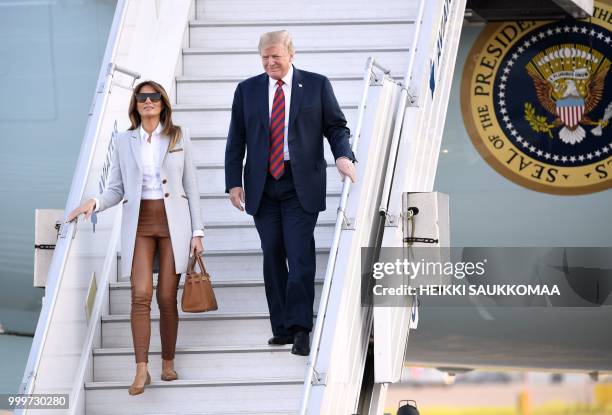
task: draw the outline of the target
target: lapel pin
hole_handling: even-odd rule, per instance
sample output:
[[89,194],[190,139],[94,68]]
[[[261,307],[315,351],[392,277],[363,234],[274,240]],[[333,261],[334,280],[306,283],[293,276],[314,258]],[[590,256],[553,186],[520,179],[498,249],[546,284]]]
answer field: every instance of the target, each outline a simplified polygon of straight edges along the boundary
[[300,83],[298,83],[298,85],[301,89],[302,88],[302,84]]

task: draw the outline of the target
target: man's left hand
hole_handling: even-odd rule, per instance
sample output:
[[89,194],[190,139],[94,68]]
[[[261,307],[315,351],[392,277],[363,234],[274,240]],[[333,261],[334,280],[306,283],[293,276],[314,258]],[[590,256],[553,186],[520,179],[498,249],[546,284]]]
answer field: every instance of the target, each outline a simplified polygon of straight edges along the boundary
[[336,166],[340,175],[342,180],[347,176],[350,178],[352,183],[356,183],[356,170],[352,161],[346,157],[341,157],[336,160]]

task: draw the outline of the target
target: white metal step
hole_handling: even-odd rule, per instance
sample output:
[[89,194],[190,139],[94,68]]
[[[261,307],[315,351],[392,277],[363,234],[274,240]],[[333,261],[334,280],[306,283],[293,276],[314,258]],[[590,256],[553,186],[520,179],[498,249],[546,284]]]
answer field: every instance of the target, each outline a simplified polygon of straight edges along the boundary
[[293,0],[285,1],[281,4],[273,0],[258,0],[256,8],[250,0],[196,0],[196,19],[209,21],[220,20],[225,21],[229,20],[242,21],[252,20],[256,21],[265,20],[265,15],[280,20],[294,20],[298,17],[306,20],[321,19],[337,19],[339,15],[349,19],[363,19],[408,18],[417,14],[417,2],[402,0],[387,0],[376,2],[365,0],[335,0],[331,2],[324,0]]
[[[207,164],[202,163],[197,165],[197,173],[198,183],[201,193],[224,193],[225,189],[225,174],[224,165],[215,163]],[[342,185],[338,171],[335,165],[328,165],[327,170],[327,191],[338,193],[341,191]],[[231,206],[227,207],[230,208],[235,209]]]
[[[403,74],[407,65],[408,48],[392,47],[364,48],[324,48],[297,49],[294,61],[297,68],[332,76],[346,74],[348,70],[355,70],[354,75],[360,74],[365,67],[365,63],[368,57],[372,56],[384,63],[394,76]],[[250,49],[229,49],[222,52],[210,49],[200,48],[183,49],[183,74],[190,76],[234,76],[246,79],[246,78],[263,72],[260,59],[256,48]]]
[[[219,309],[220,312],[261,313],[267,312],[268,310],[263,279],[239,281],[230,281],[220,282],[214,279],[213,286]],[[110,314],[114,315],[129,314],[131,307],[131,286],[129,282],[111,283],[110,290]],[[322,287],[322,279],[315,282],[315,304],[318,304]],[[151,306],[152,313],[159,313],[156,296],[154,291]],[[180,308],[180,301],[183,294],[183,288],[184,284],[181,282],[177,295],[177,300]],[[156,288],[157,284],[153,286]]]
[[[214,310],[214,312],[190,314],[186,313],[179,313],[179,325],[177,343],[177,347],[237,346],[266,345],[268,337],[272,336],[268,313],[222,313]],[[129,315],[107,315],[102,317],[102,348],[132,347],[132,339]],[[160,344],[159,329],[159,314],[151,314],[151,345],[156,346]]]
[[[263,280],[262,272],[263,268],[263,256],[260,249],[254,249],[250,250],[242,249],[224,250],[212,249],[205,240],[204,245],[204,259],[207,270],[216,282],[220,282],[241,281],[247,279],[259,279]],[[316,278],[323,278],[329,255],[329,248],[316,248]],[[128,281],[128,279],[120,278],[120,282]],[[154,275],[154,280],[156,279],[156,275]]]
[[[253,222],[252,217],[246,213],[237,209],[232,206],[228,194],[219,194],[214,197],[201,197],[200,204],[203,221],[206,227],[215,222],[228,221],[238,221],[242,222],[246,221]],[[329,193],[326,200],[327,210],[319,213],[319,222],[324,221],[336,220],[336,213],[339,203],[339,196],[335,193]]]
[[[255,250],[260,249],[261,245],[258,233],[253,223],[243,222],[244,226],[229,227],[225,226],[223,227],[215,226],[214,222],[209,223],[205,222],[205,249],[209,248],[215,250],[230,250],[238,247],[243,250]],[[88,255],[93,254],[92,250],[96,247],[95,242],[100,239],[110,237],[111,229],[107,228],[97,228],[95,233],[91,232],[91,228],[81,230],[79,235],[80,239],[79,245],[73,248],[73,252],[78,255]],[[314,233],[316,246],[329,249],[333,235],[335,222],[330,221],[319,221]],[[236,208],[228,206],[223,209],[231,210]],[[78,272],[80,268],[80,262],[78,267],[74,272]],[[89,266],[89,262],[83,262],[84,265]],[[239,245],[235,241],[240,241]]]
[[86,382],[86,410],[88,415],[127,415],[168,414],[200,414],[206,411],[213,414],[229,414],[248,409],[253,412],[270,414],[276,411],[297,411],[303,382],[303,378],[282,378],[277,380],[265,379],[240,380],[224,379],[219,373],[219,379],[210,381],[195,381],[179,380],[168,382],[153,380],[142,395],[128,396],[127,389],[132,382]]
[[[191,380],[214,381],[221,377],[233,379],[275,379],[287,377],[292,378],[298,378],[304,375],[307,357],[296,356],[290,353],[291,345],[279,346],[270,346],[266,345],[247,347],[203,347],[181,348],[176,350],[175,367],[181,380]],[[127,382],[133,380],[135,363],[133,350],[129,348],[117,348],[115,349],[97,349],[93,351],[94,361],[94,382]],[[161,371],[161,350],[157,347],[151,349],[149,353],[149,369],[153,379],[159,379]]]
[[[232,104],[233,94],[238,83],[255,74],[255,73],[240,78],[236,77],[198,77],[192,76],[182,77],[178,77],[176,81],[177,89],[177,103],[183,105],[187,104],[229,106]],[[363,76],[353,75],[329,77],[335,94],[339,102],[358,102],[361,97],[363,81]],[[263,72],[260,67],[257,72]]]
[[[193,157],[195,164],[204,164],[208,163],[215,164],[223,164],[224,162],[226,144],[227,140],[225,136],[220,136],[209,139],[192,139]],[[334,158],[326,139],[321,138],[321,140],[325,141],[324,148],[324,155],[329,165],[330,164],[334,163]]]
[[[242,227],[227,228],[227,226],[223,227],[218,227],[213,224],[210,226],[206,225],[205,238],[206,245],[215,249],[231,249],[237,246],[237,241],[240,241],[240,247],[243,249],[257,249],[261,247],[259,235],[254,225],[250,225]],[[329,248],[331,245],[331,240],[333,236],[334,228],[335,223],[326,221],[318,223],[314,233],[316,246]],[[235,209],[232,206],[227,209]]]
[[389,46],[399,46],[407,47],[413,37],[414,27],[414,22],[404,19],[361,19],[349,20],[327,19],[317,19],[313,20],[303,20],[247,21],[216,21],[198,20],[190,22],[190,47],[197,48],[208,48],[222,50],[226,48],[257,48],[260,35],[265,32],[285,29],[290,32],[296,49],[319,47],[321,44],[330,47],[358,47],[365,48]]
[[[220,136],[226,135],[228,131],[231,117],[231,106],[177,105],[173,108],[173,118],[177,124],[187,126],[193,135],[208,134],[214,134]],[[357,114],[358,104],[341,105],[342,109],[349,125],[353,125],[357,118]]]

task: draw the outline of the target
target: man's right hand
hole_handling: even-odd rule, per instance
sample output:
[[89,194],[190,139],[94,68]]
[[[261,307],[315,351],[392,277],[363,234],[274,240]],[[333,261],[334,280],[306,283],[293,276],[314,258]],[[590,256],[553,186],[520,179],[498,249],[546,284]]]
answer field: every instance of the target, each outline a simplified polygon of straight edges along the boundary
[[244,206],[243,208],[244,200],[244,192],[242,187],[234,187],[229,190],[230,198],[232,205],[241,211],[244,211]]

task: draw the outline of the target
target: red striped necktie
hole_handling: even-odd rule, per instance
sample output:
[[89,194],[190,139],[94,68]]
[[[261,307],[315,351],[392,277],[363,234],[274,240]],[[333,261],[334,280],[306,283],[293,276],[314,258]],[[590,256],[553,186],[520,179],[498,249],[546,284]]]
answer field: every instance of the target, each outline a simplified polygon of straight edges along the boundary
[[277,80],[276,84],[277,86],[273,100],[273,104],[270,119],[270,135],[269,158],[269,172],[277,181],[284,173],[284,140],[285,118],[285,96],[282,88],[283,80]]

